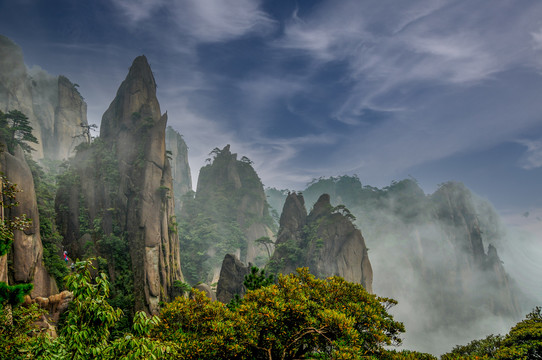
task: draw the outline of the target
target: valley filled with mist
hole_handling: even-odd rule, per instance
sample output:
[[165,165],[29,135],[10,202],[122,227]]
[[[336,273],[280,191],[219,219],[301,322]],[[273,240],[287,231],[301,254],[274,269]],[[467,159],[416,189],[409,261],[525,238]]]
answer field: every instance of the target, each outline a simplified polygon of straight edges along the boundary
[[[334,176],[316,176],[304,186],[287,188],[267,183],[260,177],[268,163],[257,163],[248,152],[218,138],[200,169],[191,168],[191,144],[198,141],[183,134],[183,119],[171,125],[168,118],[177,116],[161,109],[155,76],[149,59],[142,54],[134,59],[99,123],[88,122],[86,89],[63,75],[53,75],[40,68],[27,68],[21,46],[0,34],[0,169],[2,177],[2,237],[0,256],[1,327],[7,358],[68,358],[151,358],[336,358],[429,359],[443,354],[443,358],[537,358],[506,356],[515,350],[522,356],[541,356],[540,333],[535,332],[535,345],[517,351],[513,328],[517,323],[541,326],[542,277],[539,212],[503,214],[487,199],[453,178],[440,184],[430,193],[423,190],[424,179],[411,177],[391,181],[388,186],[373,186],[360,174],[345,171]],[[456,346],[485,338],[494,352],[484,354],[483,345],[474,352],[463,348],[445,356]],[[18,332],[12,329],[20,323],[28,327]]]

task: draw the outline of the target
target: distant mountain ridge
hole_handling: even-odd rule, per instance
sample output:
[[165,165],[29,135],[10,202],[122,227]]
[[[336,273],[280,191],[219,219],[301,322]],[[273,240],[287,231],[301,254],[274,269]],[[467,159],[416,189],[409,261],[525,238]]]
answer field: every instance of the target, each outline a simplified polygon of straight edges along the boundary
[[[488,202],[476,197],[461,183],[453,182],[443,183],[433,195],[426,195],[414,180],[408,179],[396,182],[382,189],[362,185],[357,177],[343,176],[332,178],[322,178],[314,181],[302,192],[309,210],[322,193],[330,194],[331,205],[344,204],[358,220],[354,221],[363,233],[369,252],[374,273],[373,289],[377,294],[398,299],[397,317],[404,322],[409,330],[408,336],[428,339],[424,349],[431,349],[432,344],[427,335],[429,330],[451,329],[468,324],[472,326],[492,317],[500,317],[516,321],[525,309],[521,309],[521,295],[507,274],[495,247],[503,241],[504,233],[497,214]],[[269,203],[280,204],[284,199],[284,192],[268,188]]]

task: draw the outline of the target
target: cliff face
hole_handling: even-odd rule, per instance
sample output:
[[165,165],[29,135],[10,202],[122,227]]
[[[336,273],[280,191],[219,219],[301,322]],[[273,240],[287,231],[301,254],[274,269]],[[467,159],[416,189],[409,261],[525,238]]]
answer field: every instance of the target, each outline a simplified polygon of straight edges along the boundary
[[265,249],[257,244],[255,240],[264,237],[273,238],[273,221],[269,214],[262,183],[251,165],[251,161],[245,157],[237,161],[237,154],[231,154],[229,145],[221,150],[217,148],[213,150],[214,160],[200,170],[195,198],[183,205],[186,209],[182,214],[181,242],[187,251],[183,254],[199,264],[190,268],[189,281],[193,282],[204,281],[215,283],[218,279],[222,258],[228,253],[234,253],[244,262],[253,262],[260,265],[266,261],[268,256]]
[[173,281],[183,279],[180,266],[180,250],[175,225],[174,201],[172,195],[173,185],[170,166],[165,147],[165,130],[168,114],[162,115],[156,95],[156,84],[151,70],[145,57],[141,56],[135,59],[126,78],[120,86],[115,98],[102,118],[100,138],[85,150],[79,152],[72,162],[72,173],[65,176],[64,187],[59,190],[57,200],[59,223],[66,241],[66,246],[74,257],[91,252],[108,258],[108,269],[114,282],[119,280],[120,271],[129,266],[133,280],[134,305],[136,310],[144,309],[151,313],[157,313],[159,301],[166,301],[173,293]]
[[33,131],[39,143],[31,146],[36,150],[31,154],[35,160],[46,158],[56,160],[65,159],[73,154],[75,146],[84,141],[81,124],[87,125],[87,119],[86,115],[87,107],[75,84],[71,83],[65,76],[54,77],[41,70],[27,71],[21,49],[9,39],[0,34],[0,110],[6,112],[10,110],[19,110],[29,118]]
[[[320,179],[303,191],[307,205],[318,204],[317,199],[323,193],[330,193],[333,205],[344,204],[357,219],[355,223],[360,228],[370,249],[374,273],[373,287],[376,294],[396,299],[400,302],[394,311],[397,319],[404,321],[407,328],[406,344],[434,352],[441,352],[439,336],[446,337],[455,336],[455,329],[469,327],[473,332],[465,332],[463,340],[458,337],[457,342],[481,336],[487,328],[482,330],[482,324],[516,322],[522,312],[529,310],[518,308],[520,293],[506,273],[505,268],[499,258],[496,248],[505,241],[505,234],[499,222],[499,217],[488,202],[478,198],[462,184],[451,182],[441,185],[433,195],[426,195],[415,181],[409,179],[396,182],[382,189],[363,185],[356,177],[343,176],[338,178]],[[434,334],[431,341],[427,336],[430,332]]]
[[320,277],[339,276],[348,281],[362,284],[368,291],[372,293],[372,269],[364,239],[360,231],[352,224],[348,210],[341,208],[332,208],[329,195],[323,193],[308,216],[305,211],[303,195],[292,193],[286,199],[280,222],[280,229],[277,237],[276,248],[269,265],[273,272],[288,273],[294,272],[296,268],[308,266],[310,271]]
[[10,284],[27,283],[32,282],[34,286],[31,296],[35,297],[39,296],[46,297],[58,292],[55,280],[47,272],[42,262],[43,248],[39,228],[40,228],[39,215],[33,179],[31,171],[25,160],[22,150],[19,146],[13,155],[3,151],[0,155],[0,170],[12,183],[17,184],[17,188],[22,191],[15,195],[20,205],[6,210],[5,216],[9,218],[20,217],[24,214],[33,221],[30,228],[24,231],[15,231],[13,243],[11,252],[0,259],[0,280]]
[[182,200],[183,196],[192,190],[192,184],[191,173],[188,161],[188,148],[182,136],[172,128],[168,126],[166,130],[166,149],[170,152],[172,176],[173,178],[173,191],[175,200],[175,204],[177,211],[181,211],[182,207]]

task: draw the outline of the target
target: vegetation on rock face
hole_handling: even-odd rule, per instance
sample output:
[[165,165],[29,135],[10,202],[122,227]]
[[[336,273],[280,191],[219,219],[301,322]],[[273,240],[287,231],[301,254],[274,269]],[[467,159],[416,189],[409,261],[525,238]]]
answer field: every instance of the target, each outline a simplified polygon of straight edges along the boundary
[[[222,150],[215,148],[210,154],[213,158],[210,163],[201,169],[198,182],[198,193],[188,192],[182,199],[183,206],[182,213],[178,214],[179,224],[179,233],[181,248],[181,262],[183,266],[183,273],[189,283],[194,284],[200,281],[208,282],[212,278],[212,269],[218,269],[225,254],[240,251],[240,259],[245,260],[249,246],[247,236],[247,230],[254,224],[260,224],[272,230],[276,227],[274,221],[269,214],[262,184],[247,157],[237,161],[227,147]],[[262,254],[266,251],[262,248]]]
[[[15,184],[11,183],[1,172],[0,174],[0,256],[6,255],[11,248],[14,236],[14,231],[23,231],[30,227],[31,220],[24,215],[20,217],[10,217],[8,212],[7,216],[4,211],[8,210],[13,207],[18,206],[16,199],[16,193],[20,191]],[[29,293],[33,288],[33,284],[25,284],[9,285],[4,282],[0,282],[0,309],[2,309],[7,305],[9,307],[20,304],[23,300],[24,296]]]
[[62,257],[62,237],[57,230],[56,223],[56,216],[54,204],[57,188],[57,182],[54,174],[58,172],[58,164],[50,162],[49,167],[46,171],[36,162],[27,156],[26,160],[31,170],[33,176],[40,221],[40,234],[43,247],[43,260],[45,267],[50,275],[53,276],[59,289],[64,289],[64,278],[69,272],[68,268]]

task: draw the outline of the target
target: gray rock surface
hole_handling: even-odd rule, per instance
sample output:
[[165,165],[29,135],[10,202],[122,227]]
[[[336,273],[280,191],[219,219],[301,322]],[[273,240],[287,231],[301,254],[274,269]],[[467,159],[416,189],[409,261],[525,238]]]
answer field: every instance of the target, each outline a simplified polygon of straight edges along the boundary
[[6,259],[0,261],[0,265],[4,264],[0,269],[0,279],[8,278],[11,285],[19,283],[33,283],[32,297],[41,296],[48,296],[58,291],[55,281],[47,272],[42,262],[43,248],[39,228],[39,216],[33,178],[21,148],[17,147],[14,156],[4,151],[0,155],[0,170],[12,183],[17,184],[17,188],[22,191],[16,194],[16,199],[20,205],[5,210],[5,216],[12,218],[25,215],[33,221],[30,228],[24,231],[15,231],[12,250],[9,254],[10,265],[6,267]]
[[245,276],[249,274],[250,270],[250,266],[245,266],[235,255],[227,254],[224,258],[221,269],[217,289],[216,297],[218,301],[227,304],[233,299],[236,294],[242,296],[246,293],[246,289],[243,284]]
[[35,150],[31,156],[36,160],[46,158],[56,160],[66,159],[73,154],[75,146],[84,141],[81,124],[87,125],[87,106],[74,84],[64,76],[53,76],[38,68],[27,70],[24,62],[22,50],[7,37],[0,35],[0,110],[6,112],[12,110],[19,110],[27,116],[33,128],[33,133],[40,143],[31,145]]
[[331,206],[329,195],[325,194],[321,196],[308,216],[306,212],[303,196],[292,192],[286,199],[280,222],[280,229],[277,236],[276,249],[271,259],[270,270],[282,273],[291,273],[300,267],[308,267],[311,272],[319,277],[339,276],[348,281],[362,284],[368,292],[372,292],[373,273],[364,239],[361,233],[345,215],[335,211]]
[[[112,233],[114,229],[122,234],[128,246],[134,279],[135,309],[157,314],[159,301],[167,301],[173,294],[173,284],[175,280],[183,280],[180,264],[179,239],[173,224],[175,214],[172,193],[173,186],[170,163],[166,155],[165,142],[165,133],[167,114],[162,115],[156,95],[156,83],[146,58],[140,55],[134,61],[126,78],[120,86],[116,96],[103,116],[98,145],[79,152],[72,163],[77,174],[74,183],[57,195],[57,207],[59,211],[59,223],[66,242],[66,246],[73,257],[80,257],[84,250],[83,230],[80,223],[81,209],[87,210],[90,224],[100,218],[105,235]],[[94,152],[99,150],[100,146],[107,151],[101,157],[111,156],[111,166],[104,165]]]

